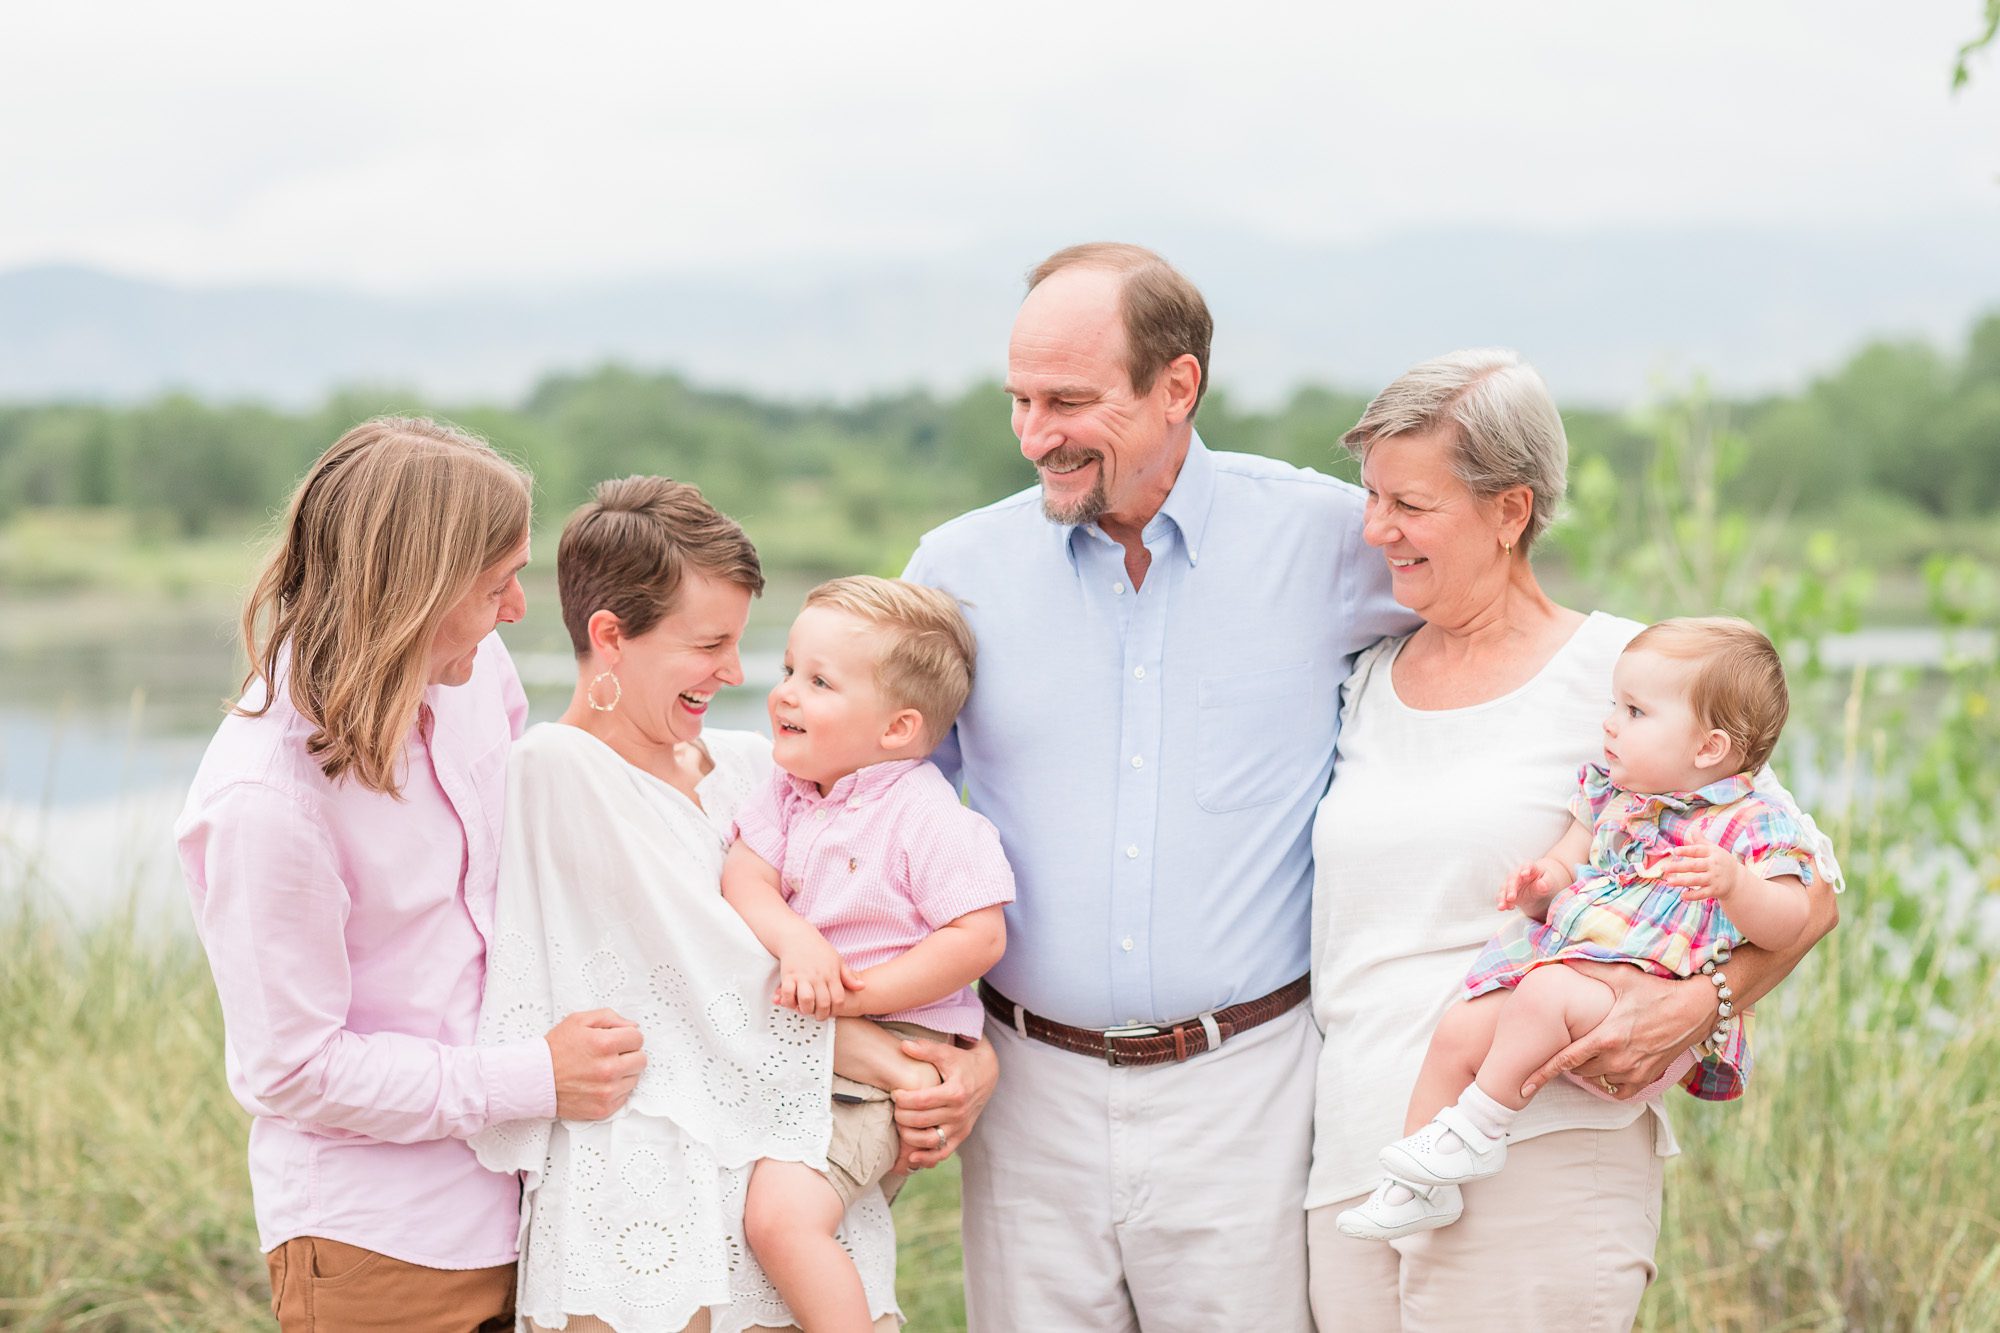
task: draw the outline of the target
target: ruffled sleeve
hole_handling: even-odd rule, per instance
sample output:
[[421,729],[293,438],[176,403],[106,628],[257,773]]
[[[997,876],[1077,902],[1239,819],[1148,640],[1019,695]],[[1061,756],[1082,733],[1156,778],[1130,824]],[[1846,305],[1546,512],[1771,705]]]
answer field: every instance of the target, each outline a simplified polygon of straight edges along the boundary
[[1586,763],[1580,767],[1578,775],[1578,791],[1570,803],[1570,810],[1578,822],[1593,829],[1619,790],[1610,782],[1607,767],[1597,763]]
[[1756,796],[1748,797],[1729,822],[1725,849],[1762,877],[1797,876],[1809,887],[1817,877],[1814,842],[1798,820],[1788,811]]

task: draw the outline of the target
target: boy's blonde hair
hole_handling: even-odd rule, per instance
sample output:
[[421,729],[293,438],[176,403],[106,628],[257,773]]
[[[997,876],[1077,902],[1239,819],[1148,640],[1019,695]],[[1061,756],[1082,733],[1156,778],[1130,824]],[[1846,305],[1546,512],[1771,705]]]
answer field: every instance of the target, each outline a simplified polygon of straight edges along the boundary
[[894,707],[915,709],[923,718],[926,750],[935,748],[952,726],[971,692],[976,660],[976,642],[956,600],[943,591],[905,581],[869,576],[849,576],[828,581],[813,589],[805,599],[805,607],[822,606],[840,610],[884,631],[884,646],[875,667],[875,683]]
[[1690,708],[1704,727],[1721,730],[1730,740],[1737,758],[1736,772],[1755,772],[1768,761],[1788,716],[1789,700],[1782,662],[1770,639],[1747,621],[1731,617],[1692,617],[1664,620],[1638,633],[1625,651],[1647,650],[1672,659],[1697,663],[1689,688]]

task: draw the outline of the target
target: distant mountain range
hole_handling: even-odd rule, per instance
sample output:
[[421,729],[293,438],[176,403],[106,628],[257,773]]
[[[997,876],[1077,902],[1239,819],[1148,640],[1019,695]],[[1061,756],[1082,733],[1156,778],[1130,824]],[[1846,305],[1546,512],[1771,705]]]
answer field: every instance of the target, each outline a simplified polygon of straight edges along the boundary
[[[950,391],[1003,371],[1006,332],[1033,249],[824,270],[745,271],[532,290],[497,283],[480,292],[398,298],[297,286],[187,287],[64,265],[0,272],[0,401],[79,397],[123,401],[178,387],[204,396],[305,404],[344,384],[407,387],[445,401],[518,397],[543,374],[607,361],[676,369],[697,382],[789,398],[859,396],[920,386]],[[1699,372],[1730,393],[1792,388],[1875,336],[1919,336],[1956,348],[1975,317],[2000,307],[2000,224],[1989,219],[1913,230],[1812,235],[1733,229],[1598,231],[1567,236],[1473,230],[1432,232],[1343,247],[1305,247],[1223,235],[1153,239],[1205,288],[1218,318],[1213,380],[1243,400],[1271,401],[1304,381],[1368,390],[1422,357],[1460,345],[1511,344],[1537,363],[1565,402],[1628,403],[1660,382]]]

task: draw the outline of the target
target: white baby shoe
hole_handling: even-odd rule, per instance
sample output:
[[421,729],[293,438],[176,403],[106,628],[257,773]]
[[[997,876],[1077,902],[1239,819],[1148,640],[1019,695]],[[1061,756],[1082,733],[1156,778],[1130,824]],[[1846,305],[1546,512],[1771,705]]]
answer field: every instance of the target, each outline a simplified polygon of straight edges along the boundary
[[1428,1185],[1456,1185],[1493,1176],[1505,1166],[1506,1139],[1487,1136],[1455,1107],[1446,1107],[1418,1131],[1383,1148],[1378,1157],[1387,1171],[1395,1177]]
[[[1337,1230],[1354,1239],[1385,1241],[1449,1225],[1459,1218],[1463,1209],[1461,1191],[1454,1185],[1426,1185],[1389,1177],[1384,1179],[1365,1201],[1354,1208],[1342,1211],[1335,1219]],[[1390,1194],[1403,1194],[1401,1201],[1391,1203]]]

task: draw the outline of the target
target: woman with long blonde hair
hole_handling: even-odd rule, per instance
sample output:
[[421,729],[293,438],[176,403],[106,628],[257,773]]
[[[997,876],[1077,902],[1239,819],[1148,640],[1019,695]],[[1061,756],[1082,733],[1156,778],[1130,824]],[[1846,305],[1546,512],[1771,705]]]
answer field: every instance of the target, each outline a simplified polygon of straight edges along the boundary
[[511,1329],[519,1182],[482,1169],[464,1139],[493,1123],[526,1116],[605,1117],[621,1104],[644,1066],[638,1030],[610,1010],[570,1015],[547,1032],[495,1048],[472,1045],[486,976],[507,750],[525,723],[525,697],[495,627],[524,613],[519,573],[529,558],[530,478],[481,441],[429,419],[377,418],[346,432],[305,474],[242,616],[250,672],[203,760],[176,830],[182,864],[224,1012],[229,1084],[253,1119],[249,1155],[256,1215],[281,1328]]

